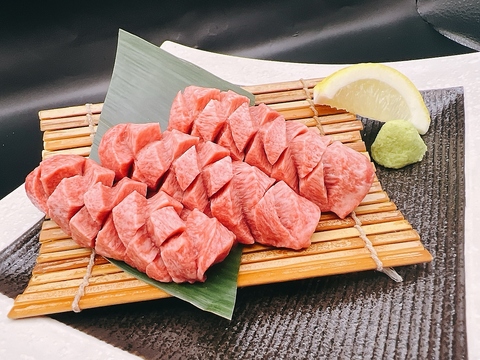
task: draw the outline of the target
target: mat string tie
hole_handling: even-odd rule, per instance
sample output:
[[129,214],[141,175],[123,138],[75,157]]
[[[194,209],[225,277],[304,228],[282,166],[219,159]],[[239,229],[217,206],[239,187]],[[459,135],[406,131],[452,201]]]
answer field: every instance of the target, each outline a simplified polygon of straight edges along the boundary
[[84,295],[85,289],[89,284],[89,280],[92,274],[92,270],[95,262],[95,259],[96,253],[94,249],[92,249],[88,265],[87,266],[86,273],[84,276],[82,281],[77,290],[76,294],[72,303],[72,310],[76,313],[82,312],[79,306],[79,302],[83,295]]
[[356,213],[352,210],[351,216],[355,222],[354,226],[360,234],[360,238],[364,241],[366,247],[370,253],[370,255],[374,261],[377,267],[376,270],[384,273],[388,276],[393,280],[397,282],[402,282],[403,278],[392,268],[384,267],[382,262],[379,258],[377,253],[373,245],[362,227],[362,224],[360,220],[356,215]]
[[308,86],[305,81],[304,79],[300,79],[301,82],[303,87],[303,91],[304,91],[306,96],[306,100],[309,104],[309,106],[313,113],[313,118],[316,122],[316,126],[319,130],[321,135],[325,135],[325,133],[322,125],[320,121],[319,115],[315,105],[310,95],[310,92]]
[[96,132],[95,129],[95,125],[94,123],[92,109],[91,110],[92,105],[91,103],[87,103],[85,104],[86,110],[86,116],[90,132],[90,136],[92,140],[92,142]]

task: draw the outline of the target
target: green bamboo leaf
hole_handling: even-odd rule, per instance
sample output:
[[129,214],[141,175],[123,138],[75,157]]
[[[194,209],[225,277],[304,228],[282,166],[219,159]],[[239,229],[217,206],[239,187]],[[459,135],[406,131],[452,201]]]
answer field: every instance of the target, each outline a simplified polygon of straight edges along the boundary
[[[223,90],[232,90],[250,98],[253,106],[255,97],[236,85],[229,83],[197,66],[174,56],[154,45],[125,31],[120,30],[114,68],[110,85],[107,94],[92,147],[90,157],[98,161],[98,146],[101,138],[108,129],[116,124],[130,122],[138,123],[159,122],[163,131],[167,128],[171,104],[177,92],[190,85],[213,87]],[[203,310],[208,311],[231,320],[235,303],[238,273],[242,251],[240,246],[236,246],[222,263],[216,265],[207,272],[207,279],[204,283],[192,284],[170,284],[158,282],[149,278],[144,274],[120,261],[110,260],[126,272],[136,277],[196,306]]]

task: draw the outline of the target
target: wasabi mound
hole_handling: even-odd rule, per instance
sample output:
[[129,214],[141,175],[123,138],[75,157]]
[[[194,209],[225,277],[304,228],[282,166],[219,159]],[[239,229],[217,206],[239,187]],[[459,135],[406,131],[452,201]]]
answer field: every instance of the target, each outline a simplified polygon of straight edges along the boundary
[[385,123],[380,130],[374,142],[371,147],[371,154],[373,158],[378,164],[388,168],[398,169],[410,164],[421,161],[427,149],[427,147],[416,129],[411,122],[404,120],[392,120]]

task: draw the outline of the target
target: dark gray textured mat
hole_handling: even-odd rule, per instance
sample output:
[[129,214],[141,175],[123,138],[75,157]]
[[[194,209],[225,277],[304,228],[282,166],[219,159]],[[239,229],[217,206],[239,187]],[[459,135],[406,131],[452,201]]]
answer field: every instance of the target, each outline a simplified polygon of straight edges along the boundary
[[[400,170],[376,169],[383,188],[421,236],[423,244],[433,255],[432,263],[396,268],[405,281],[397,284],[379,272],[366,272],[239,289],[234,317],[230,322],[175,299],[171,299],[85,310],[78,314],[73,313],[59,314],[51,317],[118,347],[148,359],[271,359],[275,358],[292,359],[467,359],[465,312],[464,235],[465,180],[464,175],[464,112],[462,87],[423,92],[424,97],[432,115],[432,125],[424,139],[429,149],[423,161]],[[0,253],[0,291],[12,298],[26,287],[38,250],[38,226]],[[365,128],[363,135],[368,147],[381,124],[364,119]]]

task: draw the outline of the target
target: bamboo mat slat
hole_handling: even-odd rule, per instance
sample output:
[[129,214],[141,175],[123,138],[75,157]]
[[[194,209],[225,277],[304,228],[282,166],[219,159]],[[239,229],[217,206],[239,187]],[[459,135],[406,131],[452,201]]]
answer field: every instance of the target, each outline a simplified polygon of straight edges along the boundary
[[[258,244],[245,247],[242,256],[237,287],[242,287],[354,272],[376,270],[376,265],[356,228],[354,218],[339,219],[335,214],[326,212],[322,214],[309,248],[299,251],[271,248]],[[80,247],[51,220],[45,219],[39,236],[40,246],[39,254],[27,288],[16,298],[8,317],[20,318],[72,311],[72,302],[87,268],[91,251]],[[355,211],[364,231],[385,267],[405,266],[432,261],[432,256],[423,246],[419,235],[384,191],[376,178],[369,192]],[[306,98],[312,96],[313,88],[321,79],[304,79],[295,81],[244,87],[255,95],[256,103],[265,103],[280,112],[289,121],[299,121],[344,143],[369,157],[361,137],[362,123],[352,114],[325,106],[315,106],[315,112]],[[92,136],[96,129],[103,104],[90,104],[57,109],[39,111],[40,127],[44,134],[44,145],[43,158],[62,153],[68,153],[89,156]],[[165,298],[170,295],[129,275],[97,254],[90,281],[78,306],[83,309]]]

